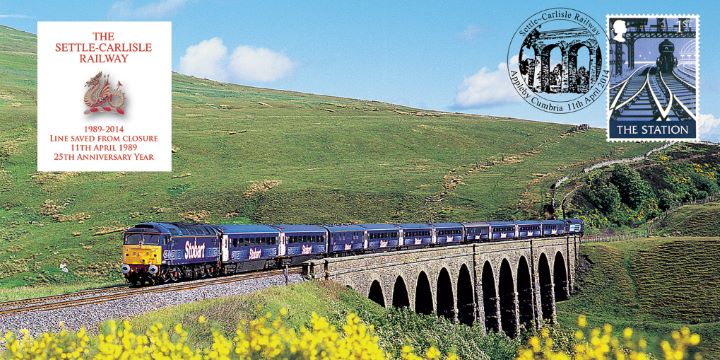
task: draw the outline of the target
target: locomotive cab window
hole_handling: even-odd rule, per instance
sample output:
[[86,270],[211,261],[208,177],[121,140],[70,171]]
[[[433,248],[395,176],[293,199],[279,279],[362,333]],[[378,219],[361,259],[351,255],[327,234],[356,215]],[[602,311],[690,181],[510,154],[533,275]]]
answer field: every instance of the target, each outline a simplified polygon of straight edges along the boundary
[[141,234],[127,234],[124,239],[124,245],[160,245],[161,240],[162,236],[161,235]]

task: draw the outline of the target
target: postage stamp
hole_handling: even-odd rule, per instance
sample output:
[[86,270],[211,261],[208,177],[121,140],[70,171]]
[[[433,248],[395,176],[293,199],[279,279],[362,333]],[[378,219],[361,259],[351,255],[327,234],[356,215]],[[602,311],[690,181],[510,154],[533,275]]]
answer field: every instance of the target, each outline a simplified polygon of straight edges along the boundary
[[609,84],[607,88],[607,109],[608,141],[698,141],[697,122],[699,111],[700,32],[698,15],[608,15],[607,19]]
[[593,18],[582,12],[569,8],[549,8],[533,14],[520,25],[513,36],[507,52],[508,75],[517,93],[527,102],[536,108],[550,113],[561,114],[582,110],[603,96],[608,80],[608,72],[603,66],[606,55],[606,36],[603,28]]

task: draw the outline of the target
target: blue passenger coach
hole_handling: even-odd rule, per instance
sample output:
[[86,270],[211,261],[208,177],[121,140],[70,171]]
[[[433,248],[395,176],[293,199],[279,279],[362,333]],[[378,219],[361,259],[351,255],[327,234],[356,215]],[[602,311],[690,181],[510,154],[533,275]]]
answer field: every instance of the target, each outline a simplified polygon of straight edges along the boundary
[[364,251],[365,245],[365,231],[366,229],[358,225],[337,225],[335,226],[326,226],[329,236],[329,253],[333,254],[356,253]]
[[471,242],[486,241],[490,239],[490,224],[487,222],[467,222],[462,224],[465,229],[465,239],[467,242]]
[[463,241],[463,225],[460,223],[435,223],[433,225],[435,236],[435,243],[440,245],[445,244],[455,243],[459,243]]
[[285,258],[290,260],[290,265],[297,265],[307,260],[322,257],[326,251],[327,241],[327,229],[321,226],[313,225],[274,225],[281,233],[281,238],[285,248],[281,253]]
[[280,245],[280,232],[277,228],[266,225],[245,224],[243,225],[219,225],[218,227],[222,234],[222,262],[226,265],[225,270],[226,273],[235,273],[250,270],[256,270],[275,267],[279,253]]
[[534,220],[526,220],[524,221],[517,221],[515,222],[517,226],[518,230],[518,238],[522,239],[527,238],[536,237],[540,237],[542,233],[541,228],[542,225],[540,221]]
[[542,223],[542,236],[561,236],[565,234],[565,222],[562,220],[543,220]]
[[398,226],[391,224],[362,224],[360,226],[366,229],[367,243],[367,249],[373,251],[394,249],[398,247],[400,243],[400,235],[399,233],[400,229]]
[[493,221],[489,222],[491,234],[490,240],[501,240],[512,239],[517,238],[516,233],[516,226],[514,222],[508,221]]
[[402,235],[402,245],[405,247],[409,247],[426,246],[432,244],[433,240],[433,234],[432,236],[433,229],[432,225],[426,224],[399,224]]

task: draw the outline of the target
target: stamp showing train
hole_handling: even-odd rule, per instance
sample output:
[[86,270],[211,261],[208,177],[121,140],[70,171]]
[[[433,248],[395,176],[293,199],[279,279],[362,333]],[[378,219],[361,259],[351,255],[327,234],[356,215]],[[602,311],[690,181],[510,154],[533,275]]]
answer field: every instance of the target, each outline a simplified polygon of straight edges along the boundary
[[699,111],[699,15],[607,15],[607,24],[610,82],[607,88],[607,104],[608,140],[615,141],[698,141],[697,122]]

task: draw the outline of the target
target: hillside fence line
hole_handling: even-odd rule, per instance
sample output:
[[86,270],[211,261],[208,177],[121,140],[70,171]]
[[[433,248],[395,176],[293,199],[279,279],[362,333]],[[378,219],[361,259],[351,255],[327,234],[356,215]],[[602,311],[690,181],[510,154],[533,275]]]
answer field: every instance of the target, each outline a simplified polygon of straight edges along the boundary
[[614,234],[610,235],[597,235],[585,236],[580,239],[580,243],[586,243],[607,242],[611,242],[628,240],[640,237],[643,237],[638,234]]
[[657,217],[650,219],[647,223],[647,227],[646,234],[638,233],[625,233],[615,234],[593,235],[585,236],[581,239],[581,243],[600,242],[608,242],[621,241],[644,237],[648,237],[652,235],[655,222],[660,222],[664,220],[678,209],[684,206],[691,205],[705,204],[711,202],[720,201],[720,193],[715,193],[705,198],[687,201],[674,206],[663,212]]

